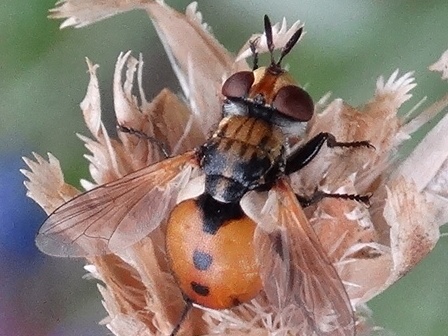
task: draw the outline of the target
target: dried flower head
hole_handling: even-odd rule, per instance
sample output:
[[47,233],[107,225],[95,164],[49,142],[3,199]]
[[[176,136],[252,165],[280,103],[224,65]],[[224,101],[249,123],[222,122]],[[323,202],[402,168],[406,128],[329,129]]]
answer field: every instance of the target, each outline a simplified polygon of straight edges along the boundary
[[[325,148],[309,165],[290,177],[295,193],[311,195],[316,187],[331,193],[372,194],[369,208],[359,202],[328,198],[306,209],[306,214],[326,253],[342,280],[356,314],[358,333],[369,334],[368,313],[363,304],[383,291],[406,273],[431,251],[439,237],[439,227],[448,221],[448,136],[442,130],[448,128],[446,115],[407,158],[401,158],[396,154],[399,148],[411,135],[448,105],[448,95],[414,117],[399,117],[398,108],[411,97],[410,91],[416,86],[411,72],[400,76],[398,70],[387,79],[379,78],[373,98],[362,107],[351,107],[339,98],[327,103],[329,96],[320,101],[306,131],[305,140],[321,132],[330,132],[343,142],[369,140],[376,150],[360,149],[353,156],[343,151]],[[168,90],[163,90],[152,102],[146,99],[142,86],[142,58],[136,60],[128,52],[118,57],[114,77],[114,104],[118,124],[140,131],[158,141],[148,141],[132,134],[119,132],[118,139],[111,139],[101,120],[101,102],[95,66],[87,59],[90,78],[87,94],[81,105],[85,121],[93,137],[80,136],[89,151],[90,172],[94,182],[81,181],[86,190],[118,179],[129,173],[164,159],[161,143],[171,155],[181,154],[203,143],[212,127],[220,120],[222,98],[219,93],[223,80],[235,71],[250,69],[244,59],[251,55],[249,41],[235,58],[220,45],[208,31],[194,2],[183,15],[157,1],[66,1],[60,2],[51,17],[67,19],[61,26],[84,26],[117,13],[139,7],[145,9],[154,23],[167,51],[186,98],[185,102]],[[103,321],[116,336],[170,334],[185,306],[182,294],[171,273],[165,257],[165,229],[163,225],[130,247],[119,249],[127,243],[118,241],[113,254],[89,257],[86,270],[105,285],[98,285],[109,317]],[[289,306],[279,309],[271,305],[263,292],[251,301],[227,310],[214,310],[195,306],[183,324],[181,332],[187,334],[276,335],[301,334],[302,324],[298,323],[296,312]],[[48,161],[35,154],[35,160],[25,159],[30,171],[23,171],[27,179],[28,194],[49,213],[81,192],[65,183],[58,161],[50,153]],[[277,48],[282,48],[300,25],[297,21],[289,30],[284,22],[273,27],[273,39]],[[259,216],[268,216],[271,210],[268,192],[266,198],[258,200]],[[430,69],[443,72],[446,79],[447,52]],[[265,33],[250,37],[259,41],[259,52],[267,51]],[[330,329],[332,321],[317,321],[328,326],[330,335],[342,334]],[[179,183],[193,176],[193,171],[181,177]],[[138,98],[131,93],[138,92]]]

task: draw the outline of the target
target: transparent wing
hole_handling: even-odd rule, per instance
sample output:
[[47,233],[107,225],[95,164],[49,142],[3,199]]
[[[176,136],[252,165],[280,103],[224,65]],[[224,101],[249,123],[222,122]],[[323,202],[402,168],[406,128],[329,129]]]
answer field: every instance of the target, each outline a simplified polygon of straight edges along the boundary
[[[261,269],[261,276],[268,299],[282,311],[287,312],[289,324],[294,325],[300,335],[355,335],[355,323],[353,311],[346,291],[336,271],[327,257],[313,229],[307,219],[292,189],[286,181],[280,180],[273,190],[276,201],[275,207],[270,196],[270,216],[272,223],[259,224],[255,236],[255,244]],[[270,226],[270,231],[266,231],[263,227]],[[266,212],[262,220],[267,220]]]
[[76,257],[100,255],[121,250],[135,243],[147,235],[158,226],[169,213],[174,205],[178,192],[188,181],[195,166],[194,159],[194,152],[189,152],[182,155],[165,160],[132,173],[110,183],[105,184],[79,195],[54,211],[46,220],[41,227],[36,238],[36,245],[44,253],[55,256]]

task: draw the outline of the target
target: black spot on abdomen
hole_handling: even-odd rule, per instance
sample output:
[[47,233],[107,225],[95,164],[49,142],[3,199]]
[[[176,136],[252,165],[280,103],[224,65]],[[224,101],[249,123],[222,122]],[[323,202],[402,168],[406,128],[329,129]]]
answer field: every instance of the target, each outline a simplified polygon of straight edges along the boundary
[[211,265],[213,261],[213,257],[209,254],[208,253],[197,250],[195,250],[193,254],[193,262],[194,266],[197,270],[204,271],[208,269]]
[[191,287],[195,293],[196,292],[198,295],[203,296],[208,296],[210,292],[210,291],[209,287],[205,286],[193,281],[192,283],[191,281]]

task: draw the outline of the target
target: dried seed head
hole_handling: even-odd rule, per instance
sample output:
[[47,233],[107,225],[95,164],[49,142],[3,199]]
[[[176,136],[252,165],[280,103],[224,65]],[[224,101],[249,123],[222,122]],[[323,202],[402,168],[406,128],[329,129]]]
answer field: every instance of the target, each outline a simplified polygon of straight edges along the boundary
[[[381,77],[371,100],[362,107],[351,107],[338,98],[328,104],[320,103],[305,136],[310,137],[320,132],[331,132],[341,141],[369,140],[376,150],[364,148],[353,150],[324,150],[311,164],[291,177],[294,191],[308,195],[317,186],[324,191],[354,194],[372,194],[370,208],[351,200],[327,199],[308,209],[307,214],[324,248],[344,283],[358,318],[357,332],[369,332],[368,315],[363,304],[404,275],[433,248],[439,237],[439,226],[447,221],[448,143],[446,117],[426,137],[408,158],[398,161],[396,154],[400,145],[423,124],[429,121],[448,104],[445,97],[412,121],[399,117],[398,108],[411,97],[410,92],[416,85],[410,72],[399,77],[397,70],[386,81]],[[142,60],[133,59],[129,53],[119,55],[114,76],[114,99],[118,123],[127,127],[135,128],[165,143],[171,153],[181,153],[202,143],[207,133],[219,119],[220,105],[218,95],[223,78],[236,71],[249,69],[244,59],[252,54],[249,41],[235,60],[209,33],[194,5],[189,6],[185,15],[178,13],[159,1],[78,1],[64,0],[51,13],[52,18],[66,18],[62,26],[81,27],[119,12],[138,7],[144,8],[151,17],[170,56],[187,100],[187,105],[169,90],[163,90],[151,103],[144,98],[141,76]],[[160,227],[148,237],[119,253],[90,259],[86,269],[106,285],[99,286],[109,318],[104,322],[116,336],[167,334],[171,332],[184,306],[181,294],[171,274],[165,258],[164,227]],[[160,148],[152,142],[124,133],[119,133],[119,139],[111,139],[101,121],[100,97],[95,65],[88,61],[90,80],[86,96],[80,106],[93,139],[81,136],[91,154],[87,156],[93,182],[82,182],[86,189],[111,181],[163,158]],[[256,299],[228,310],[220,311],[195,307],[182,326],[181,334],[206,334],[211,333],[241,335],[295,334],[300,333],[300,324],[293,323],[296,312],[293,307],[274,308],[262,292]],[[29,181],[25,182],[29,195],[49,213],[80,192],[65,183],[58,161],[50,154],[48,162],[36,154],[35,160],[25,159],[30,171],[22,171]],[[276,48],[282,48],[300,26],[298,21],[288,30],[284,21],[272,27],[272,40]],[[441,71],[446,79],[448,50],[430,69]],[[257,49],[259,53],[268,51],[265,34],[252,36],[248,41],[258,40]],[[131,93],[135,84],[140,94],[140,105]]]

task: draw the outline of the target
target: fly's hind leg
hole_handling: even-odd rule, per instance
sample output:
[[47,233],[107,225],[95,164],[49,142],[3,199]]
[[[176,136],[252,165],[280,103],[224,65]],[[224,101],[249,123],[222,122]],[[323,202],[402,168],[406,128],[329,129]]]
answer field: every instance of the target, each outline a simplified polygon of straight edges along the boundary
[[314,204],[320,201],[325,198],[335,198],[347,200],[353,200],[362,203],[367,206],[371,205],[370,204],[370,200],[371,194],[364,195],[352,194],[327,193],[320,190],[316,190],[310,197],[299,195],[296,194],[297,199],[302,207],[305,208]]
[[179,332],[189,313],[193,307],[193,304],[191,300],[187,299],[186,300],[186,304],[179,319],[179,320],[174,328],[171,333],[170,336],[177,336]]
[[117,130],[120,132],[127,133],[149,141],[157,146],[161,152],[165,157],[166,158],[170,157],[169,152],[165,143],[159,140],[152,136],[148,135],[141,131],[121,125],[117,124]]

